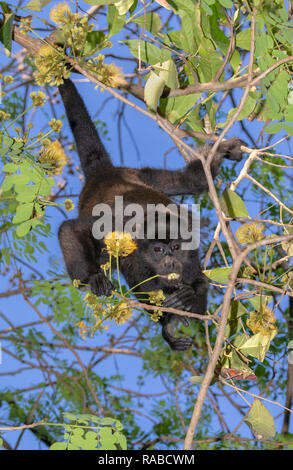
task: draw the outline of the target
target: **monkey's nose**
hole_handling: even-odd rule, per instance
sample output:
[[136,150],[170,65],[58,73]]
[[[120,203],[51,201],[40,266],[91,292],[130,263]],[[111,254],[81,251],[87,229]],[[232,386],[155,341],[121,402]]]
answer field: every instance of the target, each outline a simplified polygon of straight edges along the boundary
[[167,255],[164,261],[164,268],[165,268],[167,272],[173,272],[175,267],[175,260],[171,257]]

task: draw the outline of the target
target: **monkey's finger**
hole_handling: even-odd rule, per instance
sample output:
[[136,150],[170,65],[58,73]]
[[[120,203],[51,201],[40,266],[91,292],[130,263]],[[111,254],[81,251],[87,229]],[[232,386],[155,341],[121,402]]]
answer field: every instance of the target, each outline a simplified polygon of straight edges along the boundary
[[195,292],[190,288],[187,289],[189,290],[177,290],[164,301],[164,306],[170,308],[175,308],[179,310],[191,310],[194,303]]
[[170,344],[171,348],[176,351],[181,351],[181,352],[185,351],[190,348],[190,347],[192,344],[192,339],[187,337],[181,337],[174,339]]

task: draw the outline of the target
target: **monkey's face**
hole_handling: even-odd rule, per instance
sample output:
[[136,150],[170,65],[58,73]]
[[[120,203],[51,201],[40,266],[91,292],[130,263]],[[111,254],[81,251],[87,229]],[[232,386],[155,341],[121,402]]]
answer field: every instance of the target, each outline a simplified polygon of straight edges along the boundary
[[156,240],[151,240],[148,244],[145,254],[145,259],[154,272],[156,272],[160,277],[162,285],[174,287],[182,283],[183,266],[187,255],[181,248],[181,240],[171,240],[169,243]]

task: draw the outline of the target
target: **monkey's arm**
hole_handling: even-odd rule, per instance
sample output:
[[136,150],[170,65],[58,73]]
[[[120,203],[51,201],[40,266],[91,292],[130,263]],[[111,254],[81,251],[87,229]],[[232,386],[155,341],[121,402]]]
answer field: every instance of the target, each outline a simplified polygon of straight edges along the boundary
[[[149,168],[142,168],[139,172],[140,179],[145,183],[150,185],[170,196],[175,195],[196,195],[208,190],[208,185],[202,164],[198,159],[189,163],[184,169],[175,171]],[[214,178],[217,175],[222,158],[238,161],[242,160],[242,155],[241,146],[246,144],[238,138],[232,138],[221,143],[218,150],[211,163],[211,171]],[[207,143],[201,150],[201,154],[206,158],[213,145]]]
[[92,233],[92,228],[93,224],[96,219],[92,218],[80,219],[67,220],[61,224],[58,235],[66,266],[68,273],[72,280],[76,279],[85,284],[89,284],[92,292],[98,296],[102,295],[109,296],[114,288],[112,284],[106,277],[98,262],[101,249],[98,239],[94,241]]
[[[169,307],[189,311],[200,314],[205,314],[207,306],[207,299],[208,283],[205,277],[201,277],[193,283],[192,286],[183,285],[172,293],[164,302],[164,307]],[[188,317],[181,316],[169,313],[165,313],[160,321],[162,325],[162,336],[168,343],[173,350],[184,351],[190,347],[192,343],[192,339],[185,336],[175,337],[173,334],[180,321],[182,322],[184,326],[188,326],[189,322]]]

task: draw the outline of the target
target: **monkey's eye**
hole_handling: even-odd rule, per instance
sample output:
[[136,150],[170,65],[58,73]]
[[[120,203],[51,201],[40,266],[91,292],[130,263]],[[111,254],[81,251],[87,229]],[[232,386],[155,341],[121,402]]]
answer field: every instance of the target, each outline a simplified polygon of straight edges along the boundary
[[154,250],[156,253],[162,252],[160,253],[164,252],[164,249],[162,247],[156,246],[155,245]]
[[171,249],[173,251],[179,250],[180,246],[179,244],[176,244],[172,246]]

